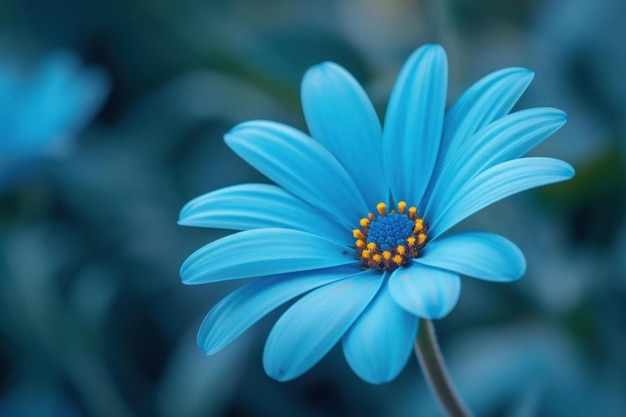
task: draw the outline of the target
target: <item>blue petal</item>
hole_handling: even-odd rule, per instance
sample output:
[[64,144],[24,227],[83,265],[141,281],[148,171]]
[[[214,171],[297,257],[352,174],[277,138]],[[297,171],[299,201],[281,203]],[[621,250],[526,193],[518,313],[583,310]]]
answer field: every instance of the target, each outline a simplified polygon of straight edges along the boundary
[[430,225],[430,238],[434,239],[459,222],[485,207],[493,203],[509,196],[528,189],[569,179],[574,176],[574,169],[567,163],[553,158],[531,157],[504,162],[488,169],[473,178],[464,184],[450,201],[445,209],[435,215]]
[[351,175],[366,201],[369,207],[373,207],[387,196],[386,182],[382,160],[382,129],[376,113],[372,104],[363,89],[350,73],[335,63],[327,62],[310,68],[304,76],[301,89],[303,110],[311,135],[335,156]]
[[425,217],[430,217],[451,201],[452,197],[465,182],[484,170],[504,161],[521,157],[559,129],[567,120],[566,116],[561,110],[545,108],[535,108],[517,112],[504,117],[484,128],[466,140],[448,160],[437,179],[425,212]]
[[441,162],[445,162],[464,142],[468,138],[476,132],[509,112],[531,82],[534,74],[527,69],[513,67],[500,70],[487,75],[466,90],[448,111],[445,117],[440,153]]
[[434,268],[414,262],[409,267],[396,269],[392,274],[389,283],[390,292],[396,302],[403,308],[409,312],[420,317],[431,319],[437,319],[446,316],[455,306],[460,295],[461,285],[460,276],[456,273],[450,271]]
[[352,227],[369,209],[355,184],[346,171],[328,150],[310,137],[295,129],[278,123],[265,121],[253,121],[239,124],[225,136],[226,143],[241,157],[263,174],[293,194],[321,209],[333,214],[347,226]]
[[448,235],[430,242],[426,245],[421,254],[415,261],[430,266],[448,270],[476,278],[492,281],[511,281],[519,279],[525,273],[526,265],[524,255],[516,245],[504,237],[492,233],[477,231],[466,231]]
[[268,336],[264,351],[263,362],[266,374],[280,381],[285,381],[298,377],[317,363],[341,338],[367,306],[376,294],[384,280],[379,271],[367,270],[350,277],[321,287],[306,295],[289,308],[279,319]]
[[447,88],[447,62],[445,51],[439,45],[427,45],[418,49],[411,55],[401,71],[391,95],[386,115],[383,135],[384,159],[393,197],[397,201],[404,200],[411,204],[418,204],[425,191],[436,161],[442,130]]
[[310,205],[277,186],[266,184],[242,184],[216,190],[193,199],[182,208],[179,218],[179,224],[189,226],[220,228],[235,230],[245,230],[257,228],[281,228],[301,230],[317,234],[348,245],[354,243],[351,230],[341,225]]
[[34,149],[45,147],[51,141],[75,134],[78,129],[82,128],[99,108],[109,89],[109,78],[102,70],[94,68],[81,68],[78,57],[71,53],[64,51],[58,51],[48,55],[43,59],[22,97],[21,110],[17,115],[16,125],[21,127],[20,136]]
[[308,270],[344,265],[357,262],[354,250],[317,235],[297,230],[268,228],[244,231],[216,240],[192,253],[182,264],[180,274],[184,284],[198,284]]
[[313,289],[355,274],[359,270],[352,267],[339,267],[321,270],[268,276],[256,279],[225,297],[208,313],[201,326],[198,335],[198,345],[208,355],[216,353],[225,347],[250,327],[280,305],[301,294]]
[[390,293],[387,285],[383,285],[376,297],[354,324],[343,339],[343,351],[349,365],[358,376],[367,382],[375,384],[385,383],[395,379],[405,366],[411,354],[413,345],[417,334],[419,318],[403,309],[395,302]]

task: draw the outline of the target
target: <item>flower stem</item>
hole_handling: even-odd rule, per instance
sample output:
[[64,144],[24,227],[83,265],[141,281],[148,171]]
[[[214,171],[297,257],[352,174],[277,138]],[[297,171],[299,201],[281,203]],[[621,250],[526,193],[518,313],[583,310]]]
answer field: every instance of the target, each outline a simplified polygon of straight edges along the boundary
[[456,392],[452,384],[437,342],[434,326],[430,320],[425,319],[421,319],[419,331],[417,339],[415,343],[415,352],[425,376],[429,386],[449,416],[454,417],[469,417],[472,415],[460,398]]

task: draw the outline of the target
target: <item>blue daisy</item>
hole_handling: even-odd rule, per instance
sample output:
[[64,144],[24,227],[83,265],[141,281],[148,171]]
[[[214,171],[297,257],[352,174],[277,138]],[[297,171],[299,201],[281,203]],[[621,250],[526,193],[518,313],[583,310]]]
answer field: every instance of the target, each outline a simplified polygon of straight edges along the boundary
[[540,157],[521,157],[565,124],[566,116],[561,110],[540,107],[509,113],[534,76],[524,68],[509,68],[491,73],[470,87],[446,113],[447,61],[443,47],[427,44],[414,52],[403,67],[392,92],[382,128],[374,108],[360,84],[343,68],[329,61],[313,67],[304,75],[301,92],[304,114],[311,135],[272,121],[251,121],[239,124],[224,136],[228,147],[276,184],[241,184],[217,190],[190,201],[180,212],[180,225],[230,229],[240,231],[208,244],[190,255],[181,268],[182,281],[188,285],[257,277],[224,298],[208,313],[199,330],[198,344],[207,355],[217,353],[273,309],[299,296],[272,327],[265,346],[262,363],[268,375],[280,381],[296,378],[314,366],[340,340],[347,363],[360,378],[373,384],[392,381],[407,364],[418,330],[419,318],[438,319],[447,315],[459,300],[462,275],[495,282],[515,281],[525,273],[525,259],[518,247],[502,236],[482,231],[446,232],[461,221],[494,202],[524,190],[572,178],[575,170],[562,160]]
[[16,60],[6,56],[0,57],[0,125],[2,132],[0,139],[0,190],[31,171],[37,158],[59,150],[78,134],[87,124],[101,107],[109,91],[110,83],[108,75],[100,68],[84,68],[78,57],[69,51],[57,50],[43,57],[32,70],[25,70]]

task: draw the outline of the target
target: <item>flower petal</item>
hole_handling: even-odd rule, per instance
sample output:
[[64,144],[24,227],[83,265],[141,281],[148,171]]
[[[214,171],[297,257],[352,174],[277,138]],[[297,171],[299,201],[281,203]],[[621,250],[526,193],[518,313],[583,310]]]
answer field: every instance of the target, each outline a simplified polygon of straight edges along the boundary
[[424,216],[429,217],[441,209],[463,185],[467,181],[482,171],[504,161],[520,157],[524,155],[560,128],[567,120],[566,114],[557,109],[543,108],[533,108],[508,115],[494,122],[467,139],[448,160],[442,169],[429,200]]
[[[11,98],[15,106],[19,106],[19,111],[15,111],[9,125],[13,128],[7,133],[20,140],[11,141],[13,150],[23,155],[40,152],[49,148],[53,142],[75,135],[77,131],[85,126],[100,107],[108,93],[110,84],[108,75],[99,68],[82,67],[79,58],[71,52],[58,50],[45,56],[28,79],[19,79],[18,89],[12,92],[20,94]],[[3,129],[3,136],[7,135],[6,122],[2,121]]]
[[310,205],[279,187],[267,184],[242,184],[216,190],[195,198],[185,205],[181,211],[178,224],[189,226],[243,230],[259,228],[282,228],[306,231],[320,235],[348,245],[353,243],[351,230],[341,225]]
[[409,312],[420,317],[431,319],[437,319],[446,316],[455,306],[460,295],[461,285],[460,276],[455,272],[434,268],[414,262],[408,267],[396,269],[392,274],[389,283],[389,290],[395,301],[403,308]]
[[324,268],[349,264],[356,262],[354,250],[317,235],[297,230],[268,228],[243,231],[214,241],[192,253],[182,264],[180,274],[184,284],[200,284],[228,280]]
[[341,338],[363,311],[378,291],[384,280],[379,271],[368,270],[342,280],[321,287],[306,295],[290,307],[279,319],[268,336],[264,351],[263,362],[266,374],[280,381],[290,380],[301,375],[317,363]]
[[303,79],[301,90],[303,110],[311,135],[333,154],[349,173],[365,198],[368,207],[373,207],[386,197],[387,191],[383,165],[381,156],[382,150],[382,129],[374,107],[363,89],[350,73],[340,66],[330,61],[315,66],[308,70]]
[[231,293],[214,306],[205,318],[198,333],[198,346],[208,355],[216,353],[225,347],[250,327],[280,305],[301,294],[313,289],[355,274],[359,270],[349,267],[338,267],[328,269],[267,276],[256,279],[244,286]]
[[533,79],[534,73],[524,68],[515,67],[499,70],[487,75],[474,84],[464,92],[448,111],[445,118],[439,156],[442,163],[452,156],[465,140],[485,126],[505,115],[509,112]]
[[368,212],[368,208],[356,186],[346,171],[327,149],[307,135],[289,126],[267,121],[253,121],[240,124],[224,136],[228,146],[257,170],[290,192],[317,207],[335,216],[350,228],[363,214]]
[[391,296],[388,286],[384,284],[377,295],[343,338],[343,349],[346,360],[354,372],[362,379],[373,384],[385,383],[395,379],[405,366],[411,354],[418,328],[419,318],[399,306]]
[[537,157],[528,157],[504,162],[488,169],[473,178],[464,184],[450,201],[445,209],[435,215],[429,227],[431,239],[434,239],[459,222],[485,207],[493,203],[509,196],[528,189],[573,178],[574,170],[570,165],[563,161],[551,158]]
[[439,45],[427,45],[418,49],[411,55],[402,69],[391,95],[386,115],[383,136],[383,145],[385,164],[393,196],[396,201],[403,200],[417,204],[425,191],[436,161],[442,130],[447,88],[447,62],[445,51]]
[[421,256],[414,260],[422,264],[452,271],[476,278],[492,281],[511,281],[519,279],[525,273],[526,265],[524,255],[516,245],[504,237],[491,233],[479,231],[465,231],[444,236],[428,243],[423,250]]

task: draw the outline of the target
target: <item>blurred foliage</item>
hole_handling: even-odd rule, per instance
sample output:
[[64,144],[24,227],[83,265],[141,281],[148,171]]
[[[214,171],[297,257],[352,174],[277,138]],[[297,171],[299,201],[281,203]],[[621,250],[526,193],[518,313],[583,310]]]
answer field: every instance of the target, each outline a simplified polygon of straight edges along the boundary
[[241,120],[267,118],[305,128],[299,102],[299,80],[309,66],[327,59],[341,63],[363,83],[382,115],[394,78],[408,54],[422,43],[439,42],[447,49],[450,66],[450,101],[482,75],[501,67],[517,65],[533,68],[537,77],[518,107],[553,106],[567,111],[570,122],[536,151],[572,162],[578,173],[574,181],[510,198],[469,219],[464,225],[499,232],[519,244],[527,256],[528,272],[518,283],[500,286],[467,279],[459,305],[449,317],[437,323],[441,344],[460,391],[478,416],[621,416],[626,414],[626,302],[626,228],[624,202],[626,151],[626,90],[625,3],[619,0],[545,1],[392,0],[288,1],[152,1],[6,0],[0,3],[0,51],[31,63],[59,48],[75,51],[87,65],[104,68],[113,81],[110,96],[92,123],[76,135],[72,152],[39,158],[0,198],[0,416],[375,416],[440,415],[414,360],[394,383],[373,387],[354,377],[337,348],[303,378],[279,384],[263,374],[261,360],[262,345],[277,311],[219,354],[206,358],[195,345],[195,334],[205,313],[239,282],[186,288],[180,282],[177,269],[189,253],[225,232],[177,227],[178,210],[191,198],[224,185],[265,180],[225,147],[221,135]]

